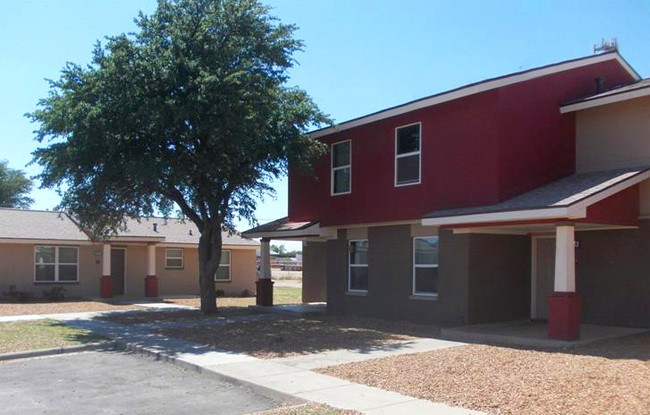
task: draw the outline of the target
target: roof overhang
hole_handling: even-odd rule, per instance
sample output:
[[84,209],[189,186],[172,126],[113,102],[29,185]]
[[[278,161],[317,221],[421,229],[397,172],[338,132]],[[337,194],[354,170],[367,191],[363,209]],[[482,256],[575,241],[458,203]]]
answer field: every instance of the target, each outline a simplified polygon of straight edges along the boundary
[[27,244],[50,245],[91,245],[94,243],[89,240],[70,240],[48,239],[40,239],[18,238],[0,238],[0,244]]
[[650,84],[646,87],[634,90],[622,92],[601,97],[596,97],[592,99],[585,100],[560,107],[560,113],[566,113],[573,112],[605,105],[629,100],[646,96],[650,96]]
[[329,238],[334,237],[337,229],[329,228],[321,228],[320,224],[317,221],[316,223],[308,224],[297,229],[284,229],[261,231],[255,231],[255,230],[243,232],[246,237],[252,238],[275,239],[293,239],[316,238]]
[[549,207],[537,209],[527,209],[451,216],[446,216],[426,218],[422,219],[422,226],[448,226],[469,225],[495,223],[503,222],[507,223],[525,221],[540,221],[552,219],[582,219],[587,217],[587,208],[592,205],[601,201],[623,190],[650,178],[650,170],[646,170],[616,184],[606,188],[592,195],[577,201],[567,206]]
[[502,87],[569,70],[607,61],[615,60],[637,81],[641,79],[640,75],[616,52],[608,53],[581,58],[549,65],[520,72],[471,84],[455,89],[376,112],[329,127],[313,131],[309,135],[313,138],[318,138],[363,125],[417,110],[450,101]]

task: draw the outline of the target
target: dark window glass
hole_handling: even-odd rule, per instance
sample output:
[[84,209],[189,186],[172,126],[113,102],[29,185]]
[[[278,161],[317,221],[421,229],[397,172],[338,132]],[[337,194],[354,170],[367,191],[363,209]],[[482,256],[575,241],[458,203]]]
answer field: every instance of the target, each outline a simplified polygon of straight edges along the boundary
[[220,265],[215,275],[215,280],[220,281],[229,281],[230,279],[230,266],[228,266]]
[[438,237],[429,237],[425,238],[415,238],[415,265],[438,265]]
[[350,283],[349,290],[362,290],[364,291],[368,289],[368,269],[367,265],[362,267],[350,267]]
[[416,183],[419,181],[420,173],[420,163],[419,154],[409,156],[401,157],[397,158],[397,184],[403,184]]
[[436,294],[438,289],[438,267],[415,267],[415,292],[422,294]]
[[415,152],[420,151],[420,124],[416,124],[410,126],[399,128],[397,130],[397,155]]
[[367,265],[368,261],[368,252],[369,246],[368,241],[355,241],[350,243],[350,264],[357,265]]
[[345,193],[350,191],[350,169],[349,167],[343,168],[335,170],[333,175],[334,179],[334,186],[333,193],[337,194],[338,193]]
[[332,163],[333,163],[332,167],[339,167],[346,166],[350,165],[350,141],[345,142],[333,145],[333,154]]
[[55,265],[42,265],[36,264],[35,281],[55,281]]
[[76,281],[77,279],[77,265],[59,265],[59,281]]

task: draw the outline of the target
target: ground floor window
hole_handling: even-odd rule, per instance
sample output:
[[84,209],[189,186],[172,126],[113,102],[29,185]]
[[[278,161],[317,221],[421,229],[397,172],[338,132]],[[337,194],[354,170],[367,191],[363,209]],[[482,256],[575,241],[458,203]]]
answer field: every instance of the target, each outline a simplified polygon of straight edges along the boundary
[[35,271],[34,282],[78,282],[78,248],[66,246],[35,246]]
[[420,237],[414,238],[413,245],[413,256],[414,260],[413,271],[413,295],[426,295],[433,296],[437,295],[438,289],[438,277],[439,241],[437,236],[435,237]]
[[167,248],[166,251],[166,260],[165,264],[167,269],[182,269],[184,265],[183,264],[183,253],[184,253],[182,248]]
[[348,285],[348,291],[353,292],[366,292],[368,289],[368,251],[369,247],[368,240],[354,240],[349,242],[349,262]]
[[215,281],[220,282],[227,282],[231,281],[231,250],[223,250],[222,252],[221,259],[219,267],[215,275]]

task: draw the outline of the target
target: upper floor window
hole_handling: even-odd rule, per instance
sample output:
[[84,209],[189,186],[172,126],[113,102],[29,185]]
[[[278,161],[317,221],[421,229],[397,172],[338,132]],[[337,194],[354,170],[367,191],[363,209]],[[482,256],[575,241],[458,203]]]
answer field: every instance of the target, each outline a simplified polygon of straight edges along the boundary
[[347,194],[351,192],[351,141],[347,140],[339,143],[332,144],[331,153],[331,194],[334,195]]
[[413,295],[419,295],[436,296],[438,291],[438,259],[439,255],[438,244],[438,236],[433,237],[418,237],[413,239]]
[[78,248],[66,246],[35,246],[35,271],[34,282],[78,282]]
[[416,184],[420,184],[421,168],[421,122],[396,128],[395,138],[396,142],[395,163],[395,186],[400,186]]
[[349,242],[349,258],[348,281],[348,291],[353,292],[366,292],[368,289],[368,253],[369,247],[368,240],[353,240]]

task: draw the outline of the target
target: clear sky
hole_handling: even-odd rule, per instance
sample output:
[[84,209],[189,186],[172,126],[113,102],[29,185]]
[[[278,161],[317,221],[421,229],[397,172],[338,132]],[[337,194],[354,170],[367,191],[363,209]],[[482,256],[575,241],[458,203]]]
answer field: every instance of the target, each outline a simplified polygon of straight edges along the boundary
[[[300,64],[291,70],[291,83],[306,89],[321,108],[339,122],[391,106],[484,79],[591,54],[593,45],[603,38],[618,37],[621,55],[644,77],[650,76],[650,0],[626,1],[428,1],[404,0],[330,1],[268,1],[283,22],[298,24],[297,36],[306,42],[306,50],[296,56]],[[40,1],[0,0],[0,159],[7,159],[11,167],[24,169],[32,176],[39,172],[39,166],[26,166],[37,144],[33,139],[34,128],[22,114],[35,109],[38,99],[47,95],[48,87],[44,78],[58,78],[58,73],[67,61],[83,64],[88,62],[94,42],[106,36],[134,30],[133,18],[140,10],[150,14],[155,8],[155,1],[96,0]],[[274,182],[278,198],[266,200],[258,205],[257,218],[262,223],[286,215],[287,203],[286,179]],[[58,196],[53,191],[36,189],[33,193],[36,209],[52,209],[58,202]],[[238,228],[245,229],[248,225],[242,222]]]

